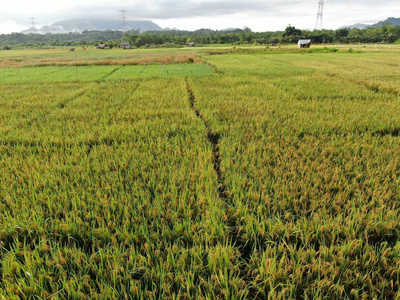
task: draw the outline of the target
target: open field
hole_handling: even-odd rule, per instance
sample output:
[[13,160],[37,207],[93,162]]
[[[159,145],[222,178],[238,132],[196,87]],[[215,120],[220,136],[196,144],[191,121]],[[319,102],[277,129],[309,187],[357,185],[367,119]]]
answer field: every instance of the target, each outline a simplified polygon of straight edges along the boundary
[[373,53],[399,53],[400,49],[400,45],[392,45],[382,44],[380,45],[347,44],[343,45],[314,45],[312,49],[304,49],[299,51],[295,45],[288,45],[270,46],[260,45],[256,46],[248,45],[240,45],[236,46],[226,45],[220,45],[201,47],[171,48],[151,49],[133,49],[128,51],[121,49],[111,49],[99,50],[92,46],[86,48],[76,47],[74,52],[70,52],[68,47],[56,47],[52,49],[0,51],[0,67],[54,66],[87,66],[96,65],[100,66],[109,65],[140,65],[163,64],[186,63],[190,61],[199,62],[199,56],[206,54],[231,53],[229,52],[237,53],[248,51],[267,54],[276,53],[306,53],[310,51],[320,51],[326,48],[332,49],[333,47],[340,51],[348,51]]
[[[400,299],[400,293],[400,82],[400,48],[371,45],[352,52],[345,48],[333,53],[317,47],[314,52],[254,47],[242,49],[229,47],[168,50],[140,50],[148,62],[136,63],[137,50],[88,51],[85,57],[63,51],[0,51],[0,60],[17,62],[1,69],[0,88],[0,299],[339,299]],[[75,60],[83,64],[62,65],[63,60]]]

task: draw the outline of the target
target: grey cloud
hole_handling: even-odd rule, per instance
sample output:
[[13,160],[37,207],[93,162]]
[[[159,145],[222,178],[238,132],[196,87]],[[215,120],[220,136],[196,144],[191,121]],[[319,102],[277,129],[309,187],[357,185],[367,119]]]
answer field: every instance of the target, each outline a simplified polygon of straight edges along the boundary
[[119,9],[123,9],[127,10],[130,18],[168,19],[175,18],[206,17],[224,16],[237,14],[258,15],[260,14],[278,16],[288,9],[294,6],[301,6],[302,1],[295,0],[285,1],[235,1],[227,1],[219,0],[210,2],[206,1],[201,2],[185,1],[170,0],[166,1],[154,1],[148,4],[142,3],[137,3],[126,6],[115,7],[111,12],[109,7],[99,7],[89,12],[92,15],[104,15],[112,13]]
[[[203,19],[214,20],[220,17],[239,15],[250,20],[257,19],[264,19],[271,22],[285,20],[286,23],[293,23],[296,19],[300,26],[307,27],[316,16],[318,5],[318,0],[229,0],[206,0],[202,1],[196,0],[139,0],[121,0],[129,4],[123,5],[117,0],[107,5],[103,4],[88,6],[82,0],[82,5],[73,7],[65,11],[51,14],[39,14],[35,15],[39,24],[43,25],[66,19],[80,18],[95,19],[103,18],[116,19],[120,18],[119,10],[123,9],[129,11],[127,16],[129,20],[150,19],[160,20],[177,19],[184,19],[190,23],[190,19],[198,17]],[[398,0],[386,0],[382,2],[374,0],[325,0],[325,19],[332,27],[368,20],[372,23],[388,17],[400,17],[400,5]],[[14,20],[21,24],[29,26],[29,15],[9,14],[5,15],[0,12],[0,20]]]

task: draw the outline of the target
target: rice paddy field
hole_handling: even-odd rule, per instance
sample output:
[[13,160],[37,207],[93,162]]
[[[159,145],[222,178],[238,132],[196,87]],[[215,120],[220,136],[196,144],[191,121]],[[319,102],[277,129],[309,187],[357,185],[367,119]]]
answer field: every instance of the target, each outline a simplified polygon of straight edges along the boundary
[[372,46],[351,49],[338,47],[335,51],[320,47],[314,51],[261,47],[204,49],[105,51],[91,49],[69,53],[64,50],[0,51],[0,299],[400,299],[400,47]]

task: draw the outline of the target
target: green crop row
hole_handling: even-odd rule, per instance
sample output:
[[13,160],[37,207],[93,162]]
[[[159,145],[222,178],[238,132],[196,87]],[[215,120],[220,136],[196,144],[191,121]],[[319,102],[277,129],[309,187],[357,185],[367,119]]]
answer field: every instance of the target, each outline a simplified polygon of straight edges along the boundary
[[87,82],[96,80],[113,79],[129,80],[137,78],[159,78],[174,77],[197,76],[210,75],[213,71],[209,66],[202,64],[169,64],[165,65],[162,64],[158,65],[143,65],[123,66],[119,65],[115,66],[52,66],[35,67],[13,68],[3,68],[0,77],[0,82],[9,83],[30,83],[69,82],[73,81],[80,82]]

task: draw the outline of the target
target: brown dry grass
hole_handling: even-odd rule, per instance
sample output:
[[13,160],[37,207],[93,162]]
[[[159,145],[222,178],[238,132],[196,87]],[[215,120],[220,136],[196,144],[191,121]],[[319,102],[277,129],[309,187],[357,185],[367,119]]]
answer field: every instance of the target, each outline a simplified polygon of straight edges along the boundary
[[132,58],[124,59],[114,58],[116,59],[98,59],[76,60],[71,60],[64,58],[31,59],[26,60],[14,59],[4,59],[0,60],[0,68],[11,67],[17,68],[20,67],[31,67],[35,66],[39,67],[44,66],[90,66],[113,65],[140,65],[163,64],[167,65],[170,64],[183,64],[187,63],[200,62],[201,60],[198,54],[145,54],[140,56]]
[[13,67],[20,67],[21,65],[21,60],[9,59],[4,59],[0,60],[0,68]]

